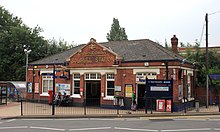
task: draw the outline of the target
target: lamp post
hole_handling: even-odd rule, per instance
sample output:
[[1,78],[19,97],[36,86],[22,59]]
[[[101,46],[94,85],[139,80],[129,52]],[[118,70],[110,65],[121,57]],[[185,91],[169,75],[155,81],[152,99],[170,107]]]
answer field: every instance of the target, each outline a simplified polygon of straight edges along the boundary
[[[28,49],[27,48],[25,44],[24,47],[25,48],[24,51],[26,55],[26,87],[28,87],[27,81],[28,79],[28,54],[32,51]],[[33,91],[32,90],[32,92],[33,92]]]

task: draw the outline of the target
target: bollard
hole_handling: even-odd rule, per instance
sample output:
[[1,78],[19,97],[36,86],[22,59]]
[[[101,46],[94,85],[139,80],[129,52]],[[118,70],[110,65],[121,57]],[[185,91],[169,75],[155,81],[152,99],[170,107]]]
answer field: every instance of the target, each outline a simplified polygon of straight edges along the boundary
[[197,101],[195,102],[196,112],[199,112],[199,102]]

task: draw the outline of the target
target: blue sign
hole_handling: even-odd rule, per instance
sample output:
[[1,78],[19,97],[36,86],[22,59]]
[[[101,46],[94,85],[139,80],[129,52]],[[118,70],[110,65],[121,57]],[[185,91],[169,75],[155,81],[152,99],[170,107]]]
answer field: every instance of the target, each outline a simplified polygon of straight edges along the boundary
[[167,97],[172,98],[173,96],[173,80],[159,80],[151,79],[147,79],[146,82],[146,91],[145,89],[147,96],[147,97],[162,98],[169,98]]

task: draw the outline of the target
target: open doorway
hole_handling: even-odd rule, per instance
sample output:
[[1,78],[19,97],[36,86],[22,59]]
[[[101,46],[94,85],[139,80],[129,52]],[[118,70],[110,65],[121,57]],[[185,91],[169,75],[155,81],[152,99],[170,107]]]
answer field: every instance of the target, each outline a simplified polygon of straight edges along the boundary
[[144,97],[145,89],[146,85],[142,84],[138,84],[137,89],[138,89],[137,93],[138,91],[137,96],[137,108],[140,109],[144,109],[145,107]]
[[86,105],[89,106],[100,106],[101,89],[101,82],[99,81],[92,81],[88,80],[90,81],[86,81]]

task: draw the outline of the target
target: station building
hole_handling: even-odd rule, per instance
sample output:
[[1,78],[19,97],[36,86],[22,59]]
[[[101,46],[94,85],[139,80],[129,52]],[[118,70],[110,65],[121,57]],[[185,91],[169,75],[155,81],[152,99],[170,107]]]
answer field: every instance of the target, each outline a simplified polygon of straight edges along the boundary
[[55,85],[55,92],[67,93],[75,104],[82,105],[86,97],[88,106],[91,102],[96,102],[96,105],[103,107],[110,107],[114,105],[115,96],[121,96],[125,106],[129,106],[131,102],[132,93],[134,93],[139,108],[142,108],[143,104],[144,91],[146,86],[145,82],[145,78],[152,79],[173,79],[173,102],[180,102],[185,97],[189,100],[193,100],[195,95],[194,91],[196,78],[196,69],[192,62],[188,61],[177,53],[178,40],[175,34],[171,39],[172,47],[172,51],[168,50],[159,44],[148,39],[132,40],[114,41],[99,43],[93,38],[86,44],[79,45],[61,53],[55,54],[33,62],[29,63],[28,69],[27,86],[27,92],[26,97],[28,98],[45,100],[49,97],[48,90],[53,90],[53,86]]

